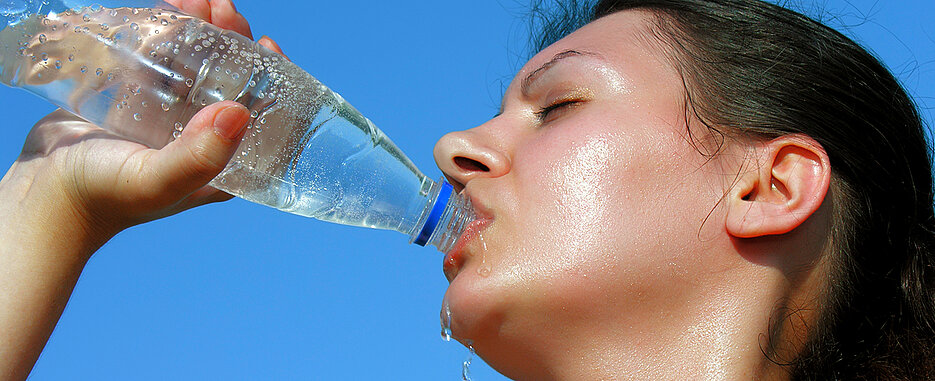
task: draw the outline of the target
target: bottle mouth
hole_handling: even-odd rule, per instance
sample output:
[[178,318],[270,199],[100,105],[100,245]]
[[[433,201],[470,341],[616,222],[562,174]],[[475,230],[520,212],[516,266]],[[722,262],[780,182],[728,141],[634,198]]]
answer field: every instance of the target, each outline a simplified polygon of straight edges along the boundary
[[453,192],[453,187],[448,183],[442,180],[438,196],[436,198],[432,209],[427,218],[425,223],[413,243],[424,247],[428,242],[436,228],[441,220],[444,211]]

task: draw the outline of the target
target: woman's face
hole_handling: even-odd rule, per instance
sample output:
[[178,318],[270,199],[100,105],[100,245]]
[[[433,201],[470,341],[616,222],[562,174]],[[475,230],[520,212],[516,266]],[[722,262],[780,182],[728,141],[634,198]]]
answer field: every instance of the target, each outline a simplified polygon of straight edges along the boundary
[[[487,123],[471,129],[447,134],[436,145],[436,159],[443,171],[471,197],[482,219],[475,223],[445,259],[445,273],[451,283],[446,295],[452,316],[452,334],[463,342],[471,340],[480,355],[505,374],[520,374],[529,369],[546,369],[553,352],[593,349],[609,336],[624,336],[629,340],[660,340],[639,335],[668,335],[661,327],[685,317],[677,313],[699,295],[699,278],[716,272],[709,250],[728,243],[719,234],[724,216],[716,206],[725,189],[725,169],[699,153],[686,128],[682,80],[661,52],[662,44],[648,33],[648,13],[622,12],[597,20],[542,51],[525,65],[511,83],[503,99],[501,112]],[[704,135],[693,130],[695,142]]]

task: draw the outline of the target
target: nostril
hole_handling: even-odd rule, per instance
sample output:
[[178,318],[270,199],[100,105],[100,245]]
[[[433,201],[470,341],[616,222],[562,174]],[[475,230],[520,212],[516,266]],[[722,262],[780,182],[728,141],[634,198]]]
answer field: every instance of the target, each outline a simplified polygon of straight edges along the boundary
[[453,159],[454,163],[462,170],[472,172],[488,172],[490,171],[489,167],[478,161],[469,158],[458,156]]

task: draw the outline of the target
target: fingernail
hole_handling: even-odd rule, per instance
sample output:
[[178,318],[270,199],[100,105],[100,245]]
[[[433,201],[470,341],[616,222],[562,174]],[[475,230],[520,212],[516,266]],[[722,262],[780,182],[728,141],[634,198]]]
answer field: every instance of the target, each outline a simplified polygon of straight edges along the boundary
[[245,129],[246,125],[249,120],[249,115],[244,106],[238,104],[226,107],[216,114],[214,121],[214,127],[218,134],[229,140],[238,140]]
[[226,1],[231,8],[236,14],[237,12],[237,10],[235,5],[234,5],[232,0],[226,0]]

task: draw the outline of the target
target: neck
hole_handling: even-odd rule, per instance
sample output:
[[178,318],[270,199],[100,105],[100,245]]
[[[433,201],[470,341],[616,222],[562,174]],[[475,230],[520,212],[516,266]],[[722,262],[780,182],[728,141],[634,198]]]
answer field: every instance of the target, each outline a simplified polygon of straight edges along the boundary
[[[604,320],[586,327],[569,330],[562,343],[554,343],[553,349],[561,344],[563,350],[552,350],[557,356],[548,361],[555,379],[577,380],[582,379],[788,379],[786,369],[775,364],[776,357],[768,358],[769,348],[770,325],[789,308],[787,301],[799,299],[780,272],[770,268],[750,264],[741,270],[717,274],[720,279],[710,287],[677,287],[683,292],[657,307],[638,314],[619,311],[611,321]],[[779,340],[787,340],[786,334],[780,334]]]

